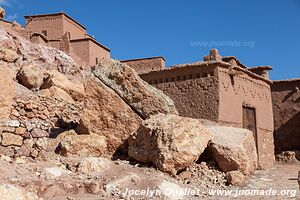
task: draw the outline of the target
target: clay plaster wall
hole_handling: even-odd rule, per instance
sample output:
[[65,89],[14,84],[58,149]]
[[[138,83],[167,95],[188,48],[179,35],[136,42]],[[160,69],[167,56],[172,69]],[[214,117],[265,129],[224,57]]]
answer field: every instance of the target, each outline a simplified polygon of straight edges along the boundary
[[300,91],[296,88],[300,89],[300,79],[296,80],[286,81],[274,81],[274,84],[272,86],[272,95],[274,118],[274,132],[275,148],[277,153],[284,151],[289,151],[300,150]]
[[256,113],[257,137],[258,145],[257,143],[257,148],[259,160],[259,166],[262,168],[267,168],[272,166],[274,162],[274,152],[273,129],[273,118],[270,85],[262,80],[255,79],[244,73],[238,75],[234,75],[232,79],[229,73],[229,69],[220,67],[218,71],[219,81],[219,123],[239,127],[243,127],[243,106],[246,107],[254,108]]
[[86,41],[81,40],[79,41],[71,41],[71,46],[76,55],[85,61],[89,63],[90,54],[89,43]]
[[157,71],[151,72],[147,74],[141,75],[141,78],[150,84],[161,90],[174,101],[175,105],[181,116],[191,117],[196,118],[203,118],[215,121],[217,121],[218,117],[218,79],[216,76],[216,68],[209,66],[191,66],[185,67],[174,68],[170,70]]
[[86,30],[84,29],[80,26],[68,18],[69,17],[63,16],[63,33],[65,33],[69,32],[71,37],[68,39],[73,39],[84,38],[86,33]]
[[160,70],[165,68],[165,60],[161,57],[153,57],[155,58],[150,58],[131,60],[125,60],[120,62],[125,63],[131,67],[139,74],[143,74],[148,73],[152,71]]
[[[98,45],[94,42],[91,40],[87,41],[89,42],[90,54],[89,58],[89,62],[90,66],[93,66],[99,63],[101,59],[110,59],[110,52]],[[96,58],[98,59],[98,63],[96,63]]]
[[28,18],[26,20],[26,29],[33,32],[37,32],[42,34],[42,30],[47,30],[47,38],[50,39],[58,39],[62,37],[64,33],[63,24],[63,15],[57,15],[55,16],[48,16]]

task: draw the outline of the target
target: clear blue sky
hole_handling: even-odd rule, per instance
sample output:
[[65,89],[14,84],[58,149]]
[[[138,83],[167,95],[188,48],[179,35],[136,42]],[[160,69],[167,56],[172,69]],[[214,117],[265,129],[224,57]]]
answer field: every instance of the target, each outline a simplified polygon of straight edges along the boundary
[[221,55],[234,55],[243,63],[248,66],[263,65],[270,65],[274,68],[270,75],[274,79],[283,79],[300,77],[300,0],[216,0],[212,1],[206,0],[98,0],[0,0],[0,4],[7,10],[7,19],[14,19],[22,24],[25,24],[24,15],[49,13],[64,11],[86,26],[90,35],[94,35],[97,40],[111,49],[112,58],[121,59],[126,59],[155,56],[164,56],[168,65],[198,61],[207,54],[210,48],[216,47]]

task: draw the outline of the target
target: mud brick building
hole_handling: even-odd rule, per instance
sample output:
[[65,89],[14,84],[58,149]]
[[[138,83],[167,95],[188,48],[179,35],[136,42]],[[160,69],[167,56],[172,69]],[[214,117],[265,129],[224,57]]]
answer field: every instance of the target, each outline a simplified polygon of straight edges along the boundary
[[95,39],[87,33],[86,28],[78,22],[65,13],[61,12],[60,13],[46,14],[37,15],[25,16],[26,22],[26,26],[22,26],[15,22],[11,22],[3,20],[0,21],[0,25],[7,28],[12,28],[22,36],[27,39],[34,43],[46,45],[63,51],[70,55],[77,63],[85,65],[93,66],[100,62],[100,59],[110,59],[110,49],[101,44]]
[[145,73],[141,73],[140,77],[150,84],[161,90],[171,98],[172,98],[181,116],[209,119],[225,125],[250,129],[254,134],[258,155],[258,160],[260,168],[267,168],[273,165],[274,161],[273,121],[272,103],[271,96],[271,81],[267,78],[270,67],[266,66],[262,67],[248,68],[242,64],[234,57],[221,57],[216,50],[212,50],[209,56],[204,57],[204,61],[187,64],[177,65],[170,68],[160,69]]
[[290,79],[288,80],[273,81],[272,90],[272,96],[274,116],[274,138],[276,150],[276,153],[280,153],[283,151],[300,151],[300,79]]
[[125,63],[128,65],[132,68],[139,74],[147,73],[152,71],[164,69],[165,67],[165,59],[162,57],[151,57],[147,58],[141,58],[137,59],[123,60],[120,62]]
[[86,28],[78,22],[65,13],[61,12],[61,13],[46,14],[38,15],[25,16],[26,22],[26,30],[30,32],[31,39],[35,42],[47,44],[52,47],[62,50],[66,52],[75,54],[86,62],[92,66],[98,63],[103,58],[110,59],[110,49],[109,49],[95,40],[94,38],[87,34]]

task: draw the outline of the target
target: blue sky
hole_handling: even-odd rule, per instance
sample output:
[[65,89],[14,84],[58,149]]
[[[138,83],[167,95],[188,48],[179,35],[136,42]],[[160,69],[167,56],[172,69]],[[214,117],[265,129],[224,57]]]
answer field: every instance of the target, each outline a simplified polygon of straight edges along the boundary
[[215,47],[222,56],[234,55],[243,63],[248,66],[269,65],[273,67],[271,74],[272,79],[300,78],[300,0],[216,0],[212,1],[208,0],[108,0],[22,0],[0,0],[0,4],[7,10],[7,19],[17,21],[21,24],[25,24],[24,15],[49,13],[64,11],[86,26],[90,35],[94,35],[97,40],[111,49],[112,58],[123,59],[157,56],[164,56],[168,65],[198,61],[208,53],[209,49]]

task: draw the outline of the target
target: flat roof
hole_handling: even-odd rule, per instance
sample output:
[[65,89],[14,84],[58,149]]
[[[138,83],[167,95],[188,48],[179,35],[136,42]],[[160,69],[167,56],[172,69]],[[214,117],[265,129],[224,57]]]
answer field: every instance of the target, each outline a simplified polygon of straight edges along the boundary
[[246,68],[251,71],[252,70],[272,70],[272,67],[270,66],[256,66],[252,67]]
[[124,62],[135,61],[146,60],[151,59],[155,59],[160,58],[164,60],[165,61],[167,61],[163,58],[165,57],[159,56],[155,56],[157,57],[152,57],[138,58],[134,59],[122,60],[119,62]]
[[277,80],[273,80],[274,83],[289,83],[296,82],[300,81],[300,78],[291,78],[291,79]]
[[[191,66],[200,67],[205,66],[209,66],[213,65],[217,67],[228,68],[232,66],[230,63],[223,61],[202,61],[198,62],[182,64],[179,64],[163,69],[151,71],[151,72],[142,75],[164,72],[165,71],[179,70],[177,69],[183,68],[187,68]],[[265,82],[269,84],[272,84],[273,82],[269,80],[246,69],[238,66],[237,66],[232,69],[243,72],[251,77]]]
[[59,15],[63,15],[67,17],[69,19],[74,22],[81,27],[86,30],[86,28],[77,21],[64,12],[60,12],[56,13],[44,14],[39,14],[27,16],[24,16],[25,19],[39,17],[55,16]]
[[110,52],[111,50],[107,47],[99,43],[98,41],[91,37],[87,37],[85,38],[73,39],[69,41],[71,42],[86,41],[92,41],[99,46],[105,49]]

